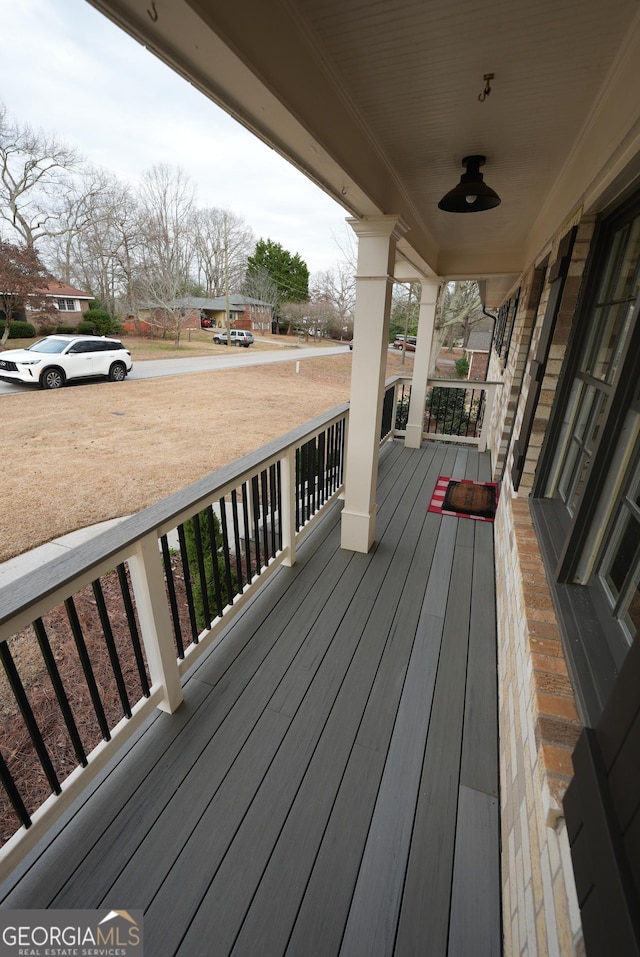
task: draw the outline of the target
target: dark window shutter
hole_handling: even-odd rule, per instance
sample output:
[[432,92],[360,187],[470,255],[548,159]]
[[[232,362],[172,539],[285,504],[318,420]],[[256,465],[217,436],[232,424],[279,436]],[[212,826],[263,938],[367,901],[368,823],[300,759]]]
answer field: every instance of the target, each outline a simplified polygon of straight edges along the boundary
[[561,240],[556,260],[551,267],[549,275],[550,283],[549,295],[536,354],[530,363],[529,370],[531,381],[520,432],[513,446],[512,480],[514,490],[518,490],[523,470],[544,375],[570,263],[577,227],[573,227]]

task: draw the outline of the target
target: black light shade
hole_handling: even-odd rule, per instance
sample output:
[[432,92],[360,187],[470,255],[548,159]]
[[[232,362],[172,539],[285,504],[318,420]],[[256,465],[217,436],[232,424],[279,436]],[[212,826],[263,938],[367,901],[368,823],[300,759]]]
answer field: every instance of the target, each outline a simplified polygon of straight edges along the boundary
[[502,201],[495,191],[485,184],[480,168],[485,163],[486,157],[479,155],[473,155],[463,158],[462,164],[467,170],[461,177],[459,184],[445,195],[438,204],[439,208],[446,211],[464,213],[487,210],[498,206]]

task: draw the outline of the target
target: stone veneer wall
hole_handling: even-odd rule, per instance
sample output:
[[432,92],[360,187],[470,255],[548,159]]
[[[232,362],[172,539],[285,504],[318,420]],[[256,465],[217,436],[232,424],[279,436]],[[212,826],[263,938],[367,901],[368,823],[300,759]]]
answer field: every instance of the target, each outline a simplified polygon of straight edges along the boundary
[[[572,774],[571,753],[581,727],[568,674],[553,604],[529,511],[528,498],[557,385],[593,228],[593,220],[581,220],[579,228],[519,491],[513,493],[510,474],[513,437],[518,436],[529,385],[528,359],[534,356],[549,290],[536,291],[534,270],[521,280],[524,305],[517,316],[507,368],[502,370],[494,353],[488,377],[505,382],[495,420],[501,427],[492,451],[496,477],[503,479],[495,526],[499,691],[503,912],[505,956],[546,954],[567,957],[584,953],[580,920],[566,830],[562,813],[562,798]],[[559,235],[552,246],[550,263],[555,256]],[[561,234],[573,224],[568,221]]]
[[561,814],[561,798],[571,775],[571,750],[580,729],[551,601],[526,499],[506,498],[504,487],[495,526],[497,585],[498,653],[503,911],[505,956],[548,954],[563,957],[581,953],[581,929],[566,831]]

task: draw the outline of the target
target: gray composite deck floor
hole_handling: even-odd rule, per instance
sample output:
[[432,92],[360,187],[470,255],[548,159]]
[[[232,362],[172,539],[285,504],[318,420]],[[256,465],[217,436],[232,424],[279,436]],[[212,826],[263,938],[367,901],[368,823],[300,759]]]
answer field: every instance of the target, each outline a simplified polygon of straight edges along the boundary
[[74,815],[68,815],[55,840],[3,894],[2,907],[143,909],[146,957],[197,955],[257,957],[372,957],[376,955],[499,955],[501,951],[496,673],[493,528],[490,523],[436,515],[427,510],[437,476],[489,479],[489,458],[470,449],[436,444],[408,451],[395,441],[383,453],[379,474],[376,546],[367,556],[339,548],[339,506],[333,509],[300,550],[297,566],[280,570],[186,682],[185,703],[174,716],[159,714]]

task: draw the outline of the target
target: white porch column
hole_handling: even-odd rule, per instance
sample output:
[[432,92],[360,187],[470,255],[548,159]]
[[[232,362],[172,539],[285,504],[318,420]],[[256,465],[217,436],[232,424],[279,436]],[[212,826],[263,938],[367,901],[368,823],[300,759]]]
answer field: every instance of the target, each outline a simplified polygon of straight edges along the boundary
[[388,339],[395,245],[406,231],[406,226],[398,216],[373,216],[348,220],[358,237],[358,256],[349,426],[346,458],[344,504],[341,522],[341,544],[343,548],[365,553],[371,548],[375,537],[376,491],[380,434]]
[[409,409],[404,446],[412,448],[420,448],[422,439],[424,414],[428,375],[431,363],[431,351],[439,284],[436,280],[421,281],[421,297],[419,311],[416,352],[414,357],[413,376]]

